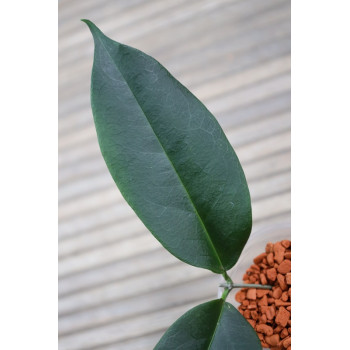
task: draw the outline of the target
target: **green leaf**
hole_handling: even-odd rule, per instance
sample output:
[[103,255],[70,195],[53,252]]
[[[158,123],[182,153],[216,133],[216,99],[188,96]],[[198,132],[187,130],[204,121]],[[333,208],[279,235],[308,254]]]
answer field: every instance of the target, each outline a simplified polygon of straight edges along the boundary
[[186,350],[262,350],[260,341],[255,331],[243,316],[230,304],[221,299],[217,299],[200,305],[193,308],[182,316],[168,329],[154,349],[155,350],[169,350],[173,349]]
[[251,206],[249,193],[245,177],[238,159],[217,121],[201,102],[183,86],[158,62],[141,51],[113,41],[107,37],[90,21],[84,20],[93,34],[95,45],[94,61],[91,82],[91,102],[97,134],[101,151],[110,172],[125,199],[147,227],[165,248],[182,261],[220,273],[231,268],[237,261],[251,231]]

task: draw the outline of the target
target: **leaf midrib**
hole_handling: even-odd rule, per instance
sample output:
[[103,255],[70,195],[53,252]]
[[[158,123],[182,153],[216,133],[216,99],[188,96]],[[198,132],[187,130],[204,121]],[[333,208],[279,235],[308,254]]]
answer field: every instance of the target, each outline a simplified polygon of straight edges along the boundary
[[222,304],[220,313],[216,324],[214,332],[209,345],[208,346],[207,350],[210,350],[211,348],[211,346],[215,338],[215,335],[217,331],[219,324],[219,322],[221,318],[224,308],[225,302],[222,303]]
[[[191,204],[194,209],[195,213],[198,218],[201,225],[206,235],[210,245],[221,267],[222,271],[225,271],[222,262],[218,253],[209,234],[199,213],[190,195],[179,174],[176,170],[173,163],[169,157],[164,147],[153,128],[153,127],[148,118],[132,89],[125,78],[122,72],[118,67],[113,58],[110,54],[108,50],[101,39],[97,33],[97,36],[101,44],[114,64],[114,65],[118,71],[122,76],[125,82],[136,101],[152,130],[157,140],[164,152],[167,158],[178,178]],[[117,43],[118,45],[122,44]],[[220,315],[221,317],[221,312]]]

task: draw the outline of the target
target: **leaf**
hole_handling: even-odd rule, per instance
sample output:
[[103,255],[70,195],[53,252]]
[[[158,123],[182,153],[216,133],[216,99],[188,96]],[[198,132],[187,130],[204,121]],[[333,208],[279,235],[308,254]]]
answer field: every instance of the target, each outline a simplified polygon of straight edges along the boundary
[[97,134],[101,151],[110,172],[125,199],[147,227],[165,248],[182,261],[220,273],[231,268],[237,261],[251,231],[251,206],[249,193],[245,177],[238,159],[217,121],[201,102],[183,86],[159,63],[151,57],[140,51],[109,39],[90,21],[84,20],[93,34],[95,45],[94,61],[91,82],[91,102]]
[[255,331],[242,315],[230,304],[221,299],[217,299],[200,305],[193,308],[182,316],[168,329],[154,349],[155,350],[168,350],[172,349],[185,350],[262,350],[260,341]]

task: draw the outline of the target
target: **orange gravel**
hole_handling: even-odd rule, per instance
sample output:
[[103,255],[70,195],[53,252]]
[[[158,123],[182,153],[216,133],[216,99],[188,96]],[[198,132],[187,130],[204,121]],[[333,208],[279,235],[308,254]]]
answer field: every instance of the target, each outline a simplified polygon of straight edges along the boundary
[[237,292],[235,297],[236,301],[242,304],[238,308],[240,312],[248,321],[256,331],[263,347],[273,350],[291,350],[291,243],[288,239],[274,243],[269,243],[266,245],[265,252],[259,255],[254,259],[254,263],[246,272],[243,277],[244,283],[263,284],[268,284],[272,286],[272,290],[268,290],[251,288],[244,288]]

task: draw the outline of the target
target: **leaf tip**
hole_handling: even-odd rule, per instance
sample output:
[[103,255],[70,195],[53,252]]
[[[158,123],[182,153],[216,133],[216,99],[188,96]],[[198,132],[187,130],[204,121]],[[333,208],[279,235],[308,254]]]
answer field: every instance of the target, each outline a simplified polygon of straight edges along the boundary
[[81,19],[81,21],[85,23],[88,26],[90,30],[93,35],[99,33],[103,33],[100,30],[94,23],[87,19]]
[[81,19],[81,21],[85,23],[90,27],[90,26],[94,24],[89,20],[87,19]]

